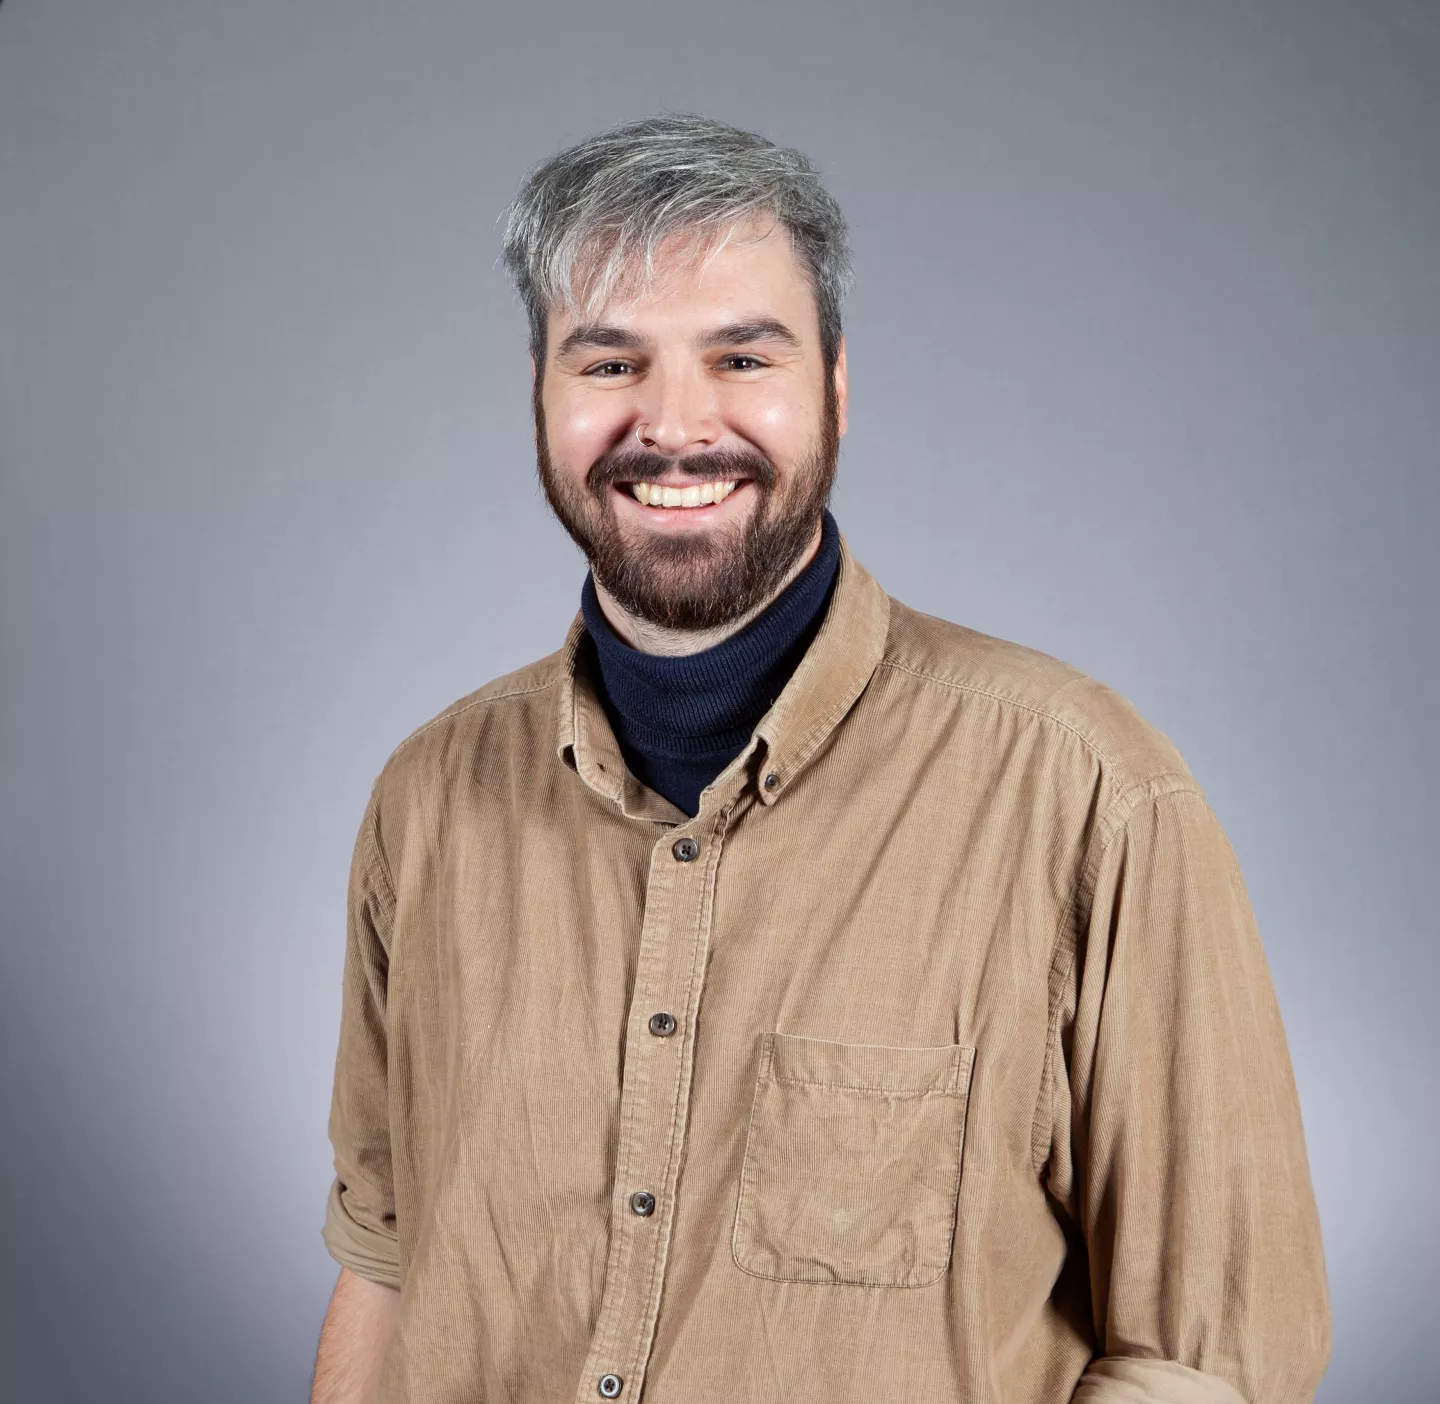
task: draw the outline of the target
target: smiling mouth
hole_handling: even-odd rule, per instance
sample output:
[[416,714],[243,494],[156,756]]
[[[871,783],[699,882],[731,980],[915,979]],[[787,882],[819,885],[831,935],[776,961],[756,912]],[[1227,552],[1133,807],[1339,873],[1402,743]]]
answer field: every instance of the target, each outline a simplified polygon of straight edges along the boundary
[[641,504],[649,507],[688,508],[716,505],[724,501],[745,479],[710,481],[678,487],[649,482],[636,482],[626,485],[631,495]]

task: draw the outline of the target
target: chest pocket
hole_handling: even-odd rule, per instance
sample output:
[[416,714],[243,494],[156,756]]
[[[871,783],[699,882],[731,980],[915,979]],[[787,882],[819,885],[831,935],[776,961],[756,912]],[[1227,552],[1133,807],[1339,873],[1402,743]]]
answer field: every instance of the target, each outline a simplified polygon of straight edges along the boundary
[[732,1241],[735,1264],[752,1275],[783,1281],[919,1288],[939,1280],[948,1265],[954,1231],[968,1096],[975,1049],[967,1046],[900,1048],[832,1042],[774,1032],[763,1036]]

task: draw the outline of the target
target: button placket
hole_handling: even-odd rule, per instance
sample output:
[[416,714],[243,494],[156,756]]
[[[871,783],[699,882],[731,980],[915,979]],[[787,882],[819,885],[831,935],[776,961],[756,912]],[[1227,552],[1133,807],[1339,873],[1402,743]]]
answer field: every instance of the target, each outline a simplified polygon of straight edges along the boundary
[[715,817],[710,833],[662,838],[653,850],[627,1036],[611,1225],[612,1239],[603,1295],[581,1398],[593,1398],[596,1378],[621,1380],[627,1398],[641,1390],[654,1333],[660,1287],[673,1224],[675,1177],[688,1127],[695,1022],[710,935],[714,887],[724,829],[730,813],[728,806]]

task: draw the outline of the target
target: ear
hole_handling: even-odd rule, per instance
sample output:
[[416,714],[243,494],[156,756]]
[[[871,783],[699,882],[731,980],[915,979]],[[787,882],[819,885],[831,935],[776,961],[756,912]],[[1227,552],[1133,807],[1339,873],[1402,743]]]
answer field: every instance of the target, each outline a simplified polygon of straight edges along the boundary
[[839,436],[843,437],[848,430],[848,375],[845,340],[842,334],[839,345],[833,373],[836,398],[838,429]]

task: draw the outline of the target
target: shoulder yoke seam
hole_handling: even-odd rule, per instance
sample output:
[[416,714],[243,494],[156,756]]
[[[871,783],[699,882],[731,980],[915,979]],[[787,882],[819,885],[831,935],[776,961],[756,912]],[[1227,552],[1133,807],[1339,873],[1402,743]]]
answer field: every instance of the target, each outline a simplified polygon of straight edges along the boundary
[[1014,697],[957,679],[927,672],[892,659],[881,659],[881,666],[953,689],[985,697],[1000,703],[1023,710],[1054,724],[1074,737],[1115,773],[1121,769],[1118,762],[1093,740],[1075,727],[1054,713]]
[[419,727],[395,747],[387,762],[392,761],[424,733],[441,724],[452,720],[478,706],[516,697],[529,695],[547,690],[561,681],[563,675],[558,675],[533,686],[511,689],[503,692],[477,697],[454,705]]

